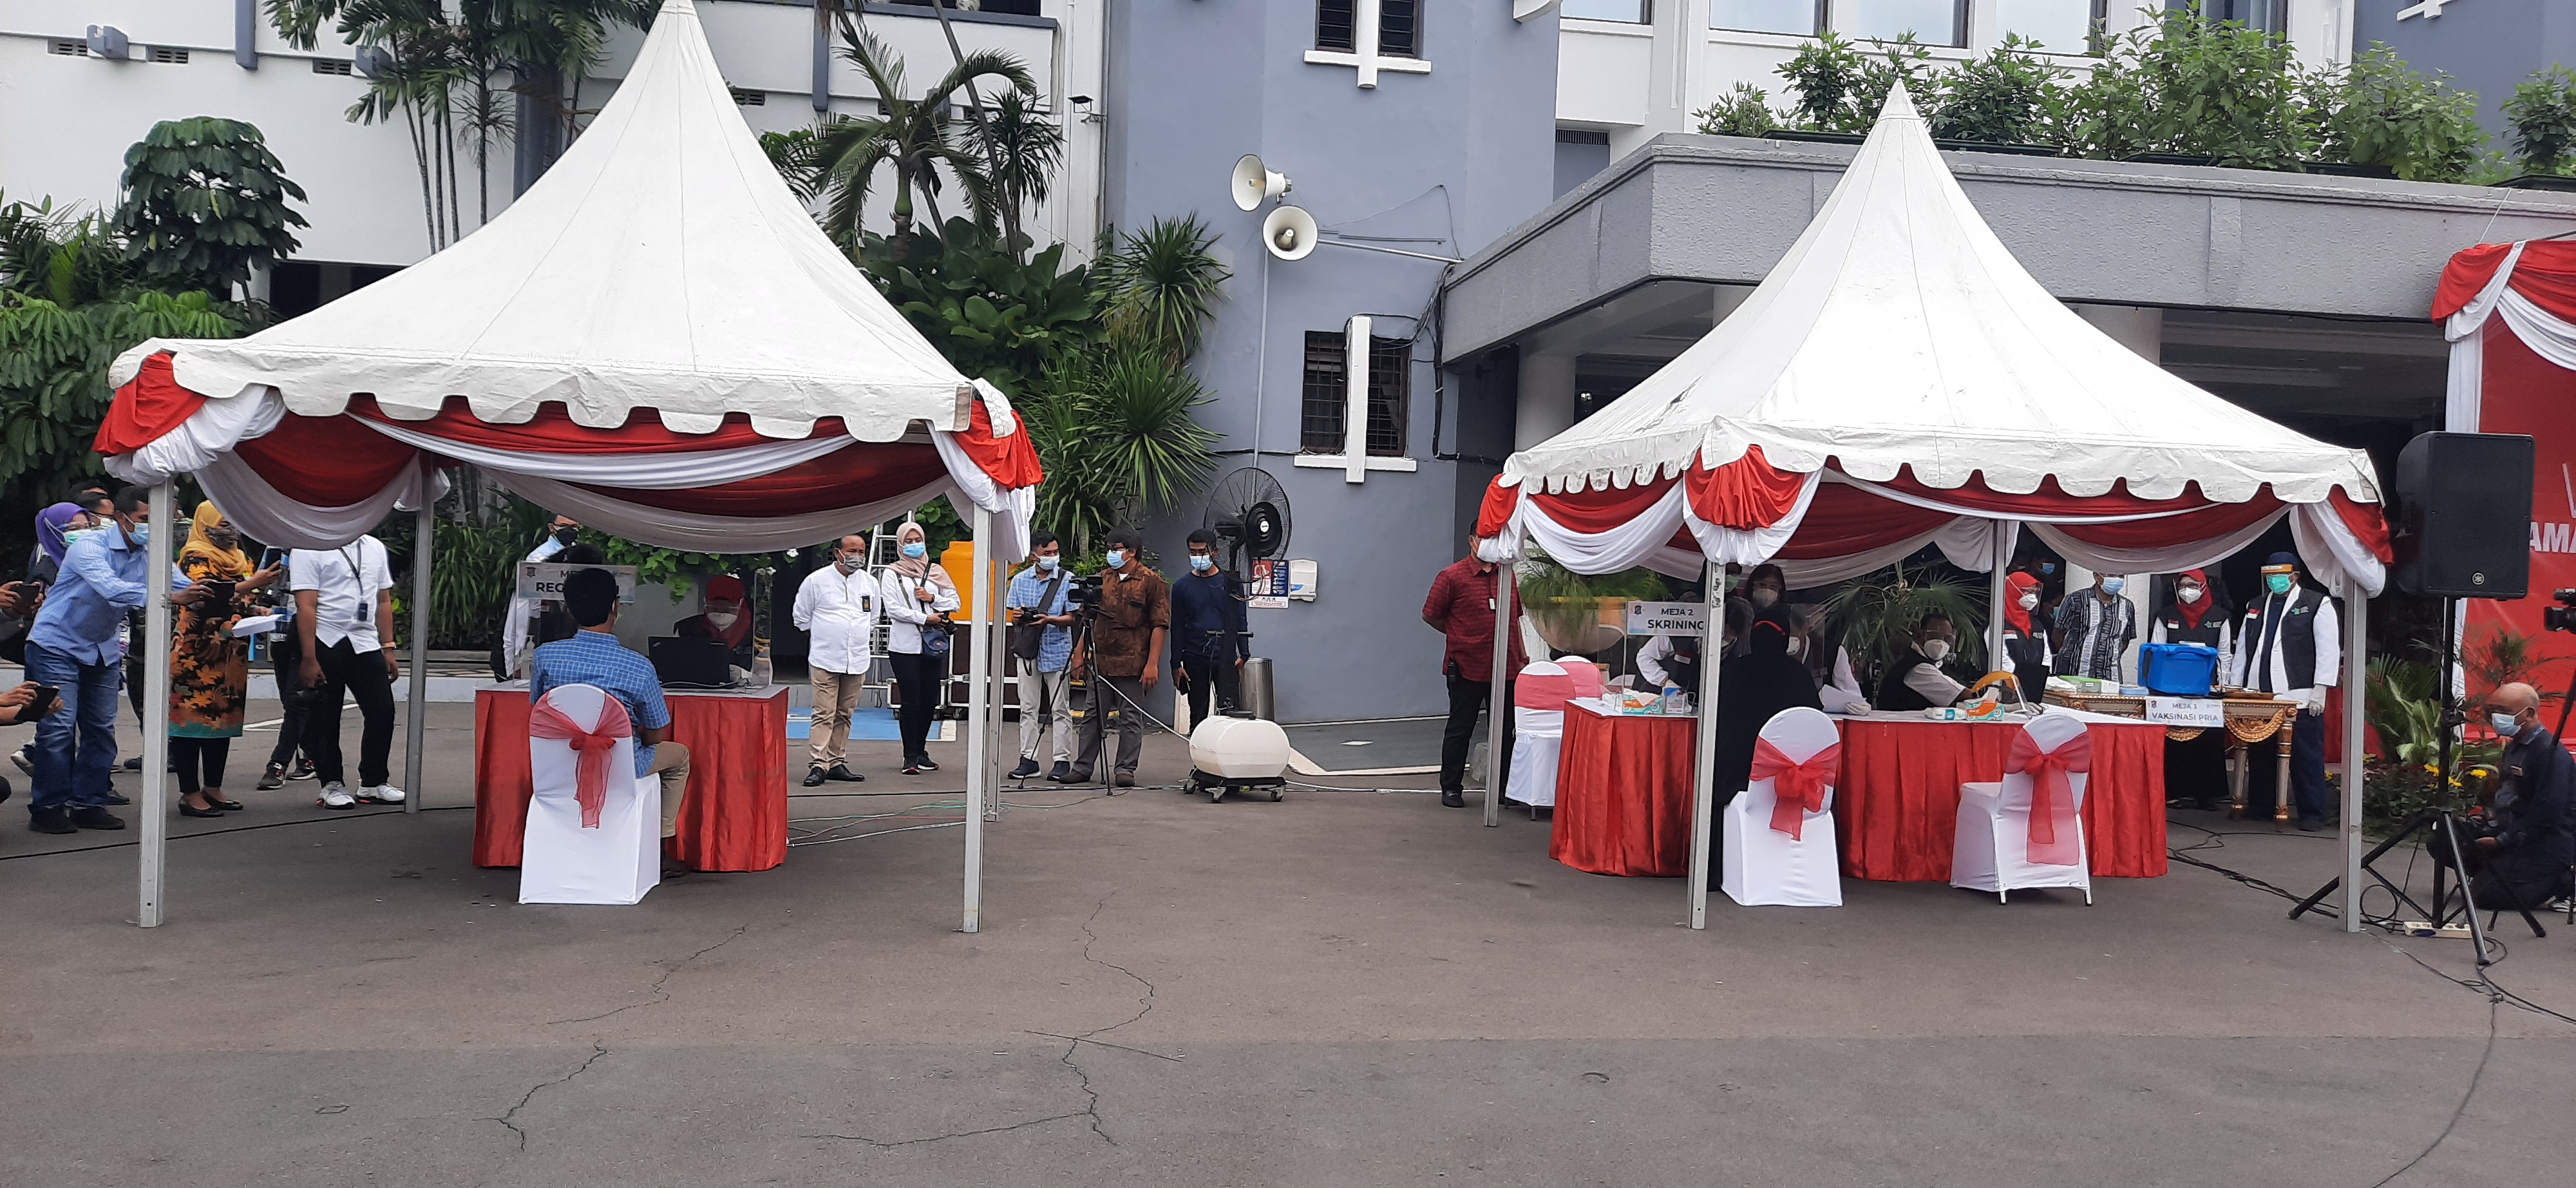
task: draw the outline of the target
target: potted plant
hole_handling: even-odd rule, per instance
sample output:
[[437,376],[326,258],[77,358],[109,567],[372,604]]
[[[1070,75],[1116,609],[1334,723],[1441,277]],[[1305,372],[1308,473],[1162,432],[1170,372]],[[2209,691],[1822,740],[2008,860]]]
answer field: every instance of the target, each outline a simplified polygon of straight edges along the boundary
[[2288,39],[2231,22],[2209,23],[2194,5],[2161,13],[2159,20],[2107,40],[2098,66],[2065,96],[2070,139],[2084,155],[2105,159],[2293,170],[2304,153],[2293,56]]
[[2346,68],[2315,71],[2303,80],[2304,101],[2319,159],[2302,163],[2311,172],[2450,182],[2464,180],[2474,166],[2486,135],[2477,122],[2477,96],[2451,87],[2447,75],[2424,76],[2413,71],[2386,45],[2374,45]]
[[1629,600],[1661,598],[1665,593],[1662,577],[1642,568],[1604,575],[1581,575],[1559,565],[1534,548],[1518,570],[1519,595],[1525,612],[1549,647],[1556,652],[1590,656],[1612,650],[1627,641],[1623,608]]
[[2056,141],[2064,98],[2060,80],[2066,71],[2038,55],[2039,44],[2007,32],[2001,45],[1941,76],[1942,89],[1929,123],[1935,142],[1945,148],[2054,156],[2060,153]]
[[1987,592],[1981,579],[1972,583],[1962,572],[1940,561],[1910,568],[1902,563],[1839,589],[1826,600],[1825,608],[1835,641],[1850,652],[1856,668],[1866,674],[1864,688],[1910,649],[1911,633],[1924,616],[1937,612],[1948,616],[1957,632],[1953,651],[1958,660],[1972,666],[1982,662]]

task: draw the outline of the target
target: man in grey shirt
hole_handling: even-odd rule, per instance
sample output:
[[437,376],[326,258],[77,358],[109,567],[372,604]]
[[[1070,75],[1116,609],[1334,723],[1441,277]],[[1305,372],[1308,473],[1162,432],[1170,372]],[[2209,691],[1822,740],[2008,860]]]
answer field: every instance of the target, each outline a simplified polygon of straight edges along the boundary
[[2121,661],[2126,646],[2137,637],[2136,608],[2122,594],[2126,579],[2116,575],[2097,574],[2091,590],[2066,597],[2058,609],[2054,623],[2064,640],[2055,657],[2055,671],[2058,675],[2096,678],[2118,682],[2122,680]]

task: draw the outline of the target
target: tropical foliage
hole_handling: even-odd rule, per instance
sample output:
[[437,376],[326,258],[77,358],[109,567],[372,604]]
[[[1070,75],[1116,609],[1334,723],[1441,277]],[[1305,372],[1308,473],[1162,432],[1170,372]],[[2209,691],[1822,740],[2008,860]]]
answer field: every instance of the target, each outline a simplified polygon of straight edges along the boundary
[[299,245],[291,229],[308,224],[287,202],[306,199],[302,188],[287,177],[256,126],[210,116],[160,122],[126,152],[122,202],[116,217],[130,257],[142,276],[158,285],[230,295],[233,285],[248,285],[255,264],[291,255]]
[[1982,665],[1987,592],[1984,582],[1940,561],[1909,565],[1901,564],[1838,588],[1825,602],[1829,631],[1864,673],[1865,688],[1909,649],[1912,633],[1925,616],[1936,613],[1947,616],[1956,630],[1953,664]]
[[866,236],[858,260],[889,300],[963,373],[987,379],[1016,400],[1056,357],[1100,338],[1098,307],[1086,268],[1063,264],[1063,245],[1052,245],[1023,260],[1029,246],[1025,238],[1005,242],[980,225],[960,216],[947,222],[936,236],[922,230],[890,236]]
[[[980,79],[1005,84],[1009,92],[1033,96],[1036,85],[1025,65],[1012,55],[991,49],[965,54],[918,95],[908,95],[905,62],[871,32],[845,25],[838,54],[861,71],[879,98],[880,114],[872,117],[836,117],[813,129],[764,138],[775,166],[803,196],[824,200],[823,228],[846,249],[861,242],[864,203],[881,168],[893,175],[892,244],[904,248],[916,226],[916,204],[935,228],[947,225],[938,200],[949,179],[957,181],[978,221],[992,225],[1000,209],[998,175],[1005,175],[1023,199],[1060,151],[1060,139],[1036,131],[1046,123],[1024,104],[1013,120],[1023,153],[1035,142],[1044,142],[1045,168],[1027,160],[994,169],[997,157],[976,144],[971,122],[951,114],[964,105],[965,92]],[[1018,214],[1013,211],[1008,225],[1016,229]]]
[[1214,236],[1194,214],[1178,219],[1154,219],[1143,232],[1126,235],[1119,249],[1103,256],[1093,278],[1113,331],[1158,349],[1177,362],[1194,354],[1211,307],[1230,272],[1212,251]]

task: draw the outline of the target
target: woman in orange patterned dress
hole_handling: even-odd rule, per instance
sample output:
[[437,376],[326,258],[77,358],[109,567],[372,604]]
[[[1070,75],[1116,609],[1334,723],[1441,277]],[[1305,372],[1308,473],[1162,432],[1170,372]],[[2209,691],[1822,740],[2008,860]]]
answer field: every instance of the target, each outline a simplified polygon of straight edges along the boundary
[[[243,598],[209,599],[179,609],[172,647],[169,742],[182,793],[179,811],[185,817],[216,817],[245,807],[224,797],[221,786],[230,741],[242,733],[248,678],[248,642],[229,633],[242,616]],[[275,567],[255,572],[242,551],[239,530],[225,519],[212,501],[199,504],[177,568],[193,583],[232,583],[236,591],[247,592],[275,583],[281,572]]]

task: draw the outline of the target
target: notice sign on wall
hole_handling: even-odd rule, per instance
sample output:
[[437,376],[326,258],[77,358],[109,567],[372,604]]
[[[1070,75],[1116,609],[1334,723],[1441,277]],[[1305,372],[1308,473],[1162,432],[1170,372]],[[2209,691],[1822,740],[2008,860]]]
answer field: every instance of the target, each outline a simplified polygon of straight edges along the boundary
[[1281,560],[1266,559],[1253,561],[1244,584],[1244,590],[1249,607],[1274,609],[1287,607],[1290,593],[1288,563]]
[[1625,606],[1626,633],[1632,636],[1663,635],[1705,636],[1705,606],[1701,603],[1630,601]]
[[601,568],[609,570],[617,578],[621,602],[633,603],[637,577],[637,567],[612,565],[594,566],[577,566],[548,562],[524,562],[518,563],[517,574],[516,598],[561,601],[565,577],[576,568]]

